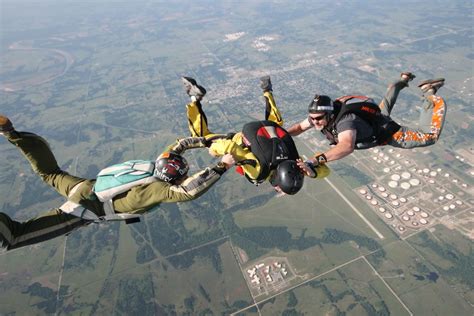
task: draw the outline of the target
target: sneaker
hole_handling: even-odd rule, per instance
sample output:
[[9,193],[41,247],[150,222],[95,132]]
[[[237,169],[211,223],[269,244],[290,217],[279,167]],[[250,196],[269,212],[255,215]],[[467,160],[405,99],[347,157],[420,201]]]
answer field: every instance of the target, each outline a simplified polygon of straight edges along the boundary
[[186,92],[188,96],[193,97],[197,100],[200,101],[204,97],[206,93],[206,89],[201,86],[197,84],[196,80],[190,77],[182,77],[182,81],[184,85]]
[[0,116],[0,134],[8,133],[14,131],[13,125],[12,124],[8,117],[1,115]]
[[400,76],[401,76],[401,80],[407,82],[407,83],[411,81],[415,78],[417,77],[412,73],[410,72],[402,72]]
[[424,93],[432,89],[435,91],[432,93],[436,93],[440,87],[442,87],[444,84],[445,79],[443,78],[437,78],[435,79],[431,79],[425,80],[419,83],[418,86],[422,91]]
[[268,76],[261,77],[260,80],[260,85],[261,89],[265,92],[270,91],[272,91],[272,85],[271,81],[270,76],[266,75]]

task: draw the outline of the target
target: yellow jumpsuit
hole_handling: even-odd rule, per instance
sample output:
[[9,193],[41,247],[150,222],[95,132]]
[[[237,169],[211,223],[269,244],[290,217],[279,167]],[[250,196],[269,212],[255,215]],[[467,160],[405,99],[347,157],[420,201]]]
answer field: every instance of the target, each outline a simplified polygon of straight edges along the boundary
[[[210,149],[214,155],[219,156],[229,153],[233,155],[238,165],[236,169],[238,173],[245,175],[250,181],[255,182],[260,173],[261,168],[258,160],[248,147],[243,144],[243,136],[241,132],[236,133],[230,139],[225,135],[212,133],[208,128],[207,118],[202,109],[202,104],[198,101],[193,101],[187,105],[188,127],[193,137],[204,137],[212,142]],[[265,119],[276,123],[281,127],[283,124],[283,119],[272,95],[271,91],[265,91],[264,96],[266,104]],[[330,169],[324,165],[316,167],[317,174],[317,178],[323,178],[330,174]],[[250,160],[256,162],[253,164],[241,163]],[[267,180],[271,177],[273,171],[268,175]]]

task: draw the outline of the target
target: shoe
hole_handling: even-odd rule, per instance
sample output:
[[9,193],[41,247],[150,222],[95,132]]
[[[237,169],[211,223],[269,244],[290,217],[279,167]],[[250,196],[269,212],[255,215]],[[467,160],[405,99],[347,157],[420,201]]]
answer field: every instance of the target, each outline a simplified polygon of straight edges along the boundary
[[268,76],[261,77],[260,80],[260,85],[261,89],[265,92],[270,91],[272,91],[272,85],[271,81],[270,76],[266,75]]
[[[413,80],[413,79],[417,77],[412,73],[410,72],[402,72],[400,76],[401,76],[401,80],[404,81],[408,82]],[[404,76],[408,77],[405,80]]]
[[436,93],[440,87],[442,87],[444,84],[445,79],[443,78],[437,78],[435,79],[431,79],[425,80],[419,83],[418,86],[422,91],[424,93],[432,89],[435,91],[432,93]]
[[0,134],[8,133],[14,131],[13,125],[7,116],[0,115]]
[[206,89],[203,87],[197,84],[196,80],[190,77],[182,77],[182,81],[184,85],[186,92],[188,96],[193,97],[197,100],[200,101],[204,97],[206,93]]

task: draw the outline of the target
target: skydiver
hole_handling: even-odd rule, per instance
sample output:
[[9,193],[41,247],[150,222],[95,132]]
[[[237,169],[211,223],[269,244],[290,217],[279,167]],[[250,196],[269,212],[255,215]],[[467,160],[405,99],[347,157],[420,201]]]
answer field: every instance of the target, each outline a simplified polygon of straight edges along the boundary
[[[221,156],[231,152],[237,163],[236,171],[247,178],[251,182],[257,185],[268,180],[278,193],[295,194],[302,188],[304,175],[316,178],[325,178],[329,173],[329,168],[321,165],[315,168],[311,163],[302,161],[299,156],[295,145],[291,137],[283,127],[283,120],[274,100],[272,92],[272,84],[269,76],[260,78],[264,98],[266,105],[265,120],[246,123],[240,133],[232,133],[227,136],[213,133],[209,131],[206,116],[202,108],[201,101],[206,94],[206,89],[198,85],[194,78],[186,77],[182,78],[185,89],[191,101],[187,106],[188,127],[193,137],[204,137],[208,140],[209,152],[215,156]],[[281,152],[277,151],[281,147],[285,149]],[[283,157],[278,159],[275,157]]]
[[373,99],[362,96],[345,96],[332,101],[330,97],[325,95],[315,95],[308,108],[308,117],[304,120],[291,126],[288,131],[293,137],[313,127],[322,132],[331,143],[333,147],[324,153],[316,153],[314,157],[310,159],[315,165],[344,158],[350,154],[356,149],[364,149],[376,146],[388,145],[405,149],[428,146],[433,144],[439,139],[444,123],[446,115],[446,104],[443,98],[435,94],[444,84],[445,78],[431,79],[420,82],[418,86],[422,91],[424,99],[420,116],[418,129],[402,126],[393,121],[390,115],[399,93],[403,88],[408,87],[408,83],[414,79],[415,75],[409,72],[402,72],[399,80],[388,86],[385,96],[378,106]]
[[16,131],[11,122],[6,116],[0,115],[0,132],[7,140],[18,148],[29,162],[34,172],[40,176],[42,180],[51,186],[68,201],[58,208],[53,209],[39,216],[24,222],[13,221],[7,214],[0,212],[0,250],[6,251],[48,240],[66,234],[79,227],[113,218],[114,220],[130,218],[149,211],[161,203],[182,202],[193,200],[205,193],[209,188],[217,182],[225,171],[234,165],[235,161],[230,154],[222,156],[221,160],[217,165],[207,168],[188,177],[188,165],[185,158],[181,156],[186,149],[202,147],[203,138],[184,138],[169,146],[164,153],[157,158],[152,173],[156,178],[150,183],[137,185],[114,197],[110,202],[112,215],[107,215],[105,204],[99,200],[93,190],[96,179],[85,179],[71,175],[61,170],[46,140],[34,133]]

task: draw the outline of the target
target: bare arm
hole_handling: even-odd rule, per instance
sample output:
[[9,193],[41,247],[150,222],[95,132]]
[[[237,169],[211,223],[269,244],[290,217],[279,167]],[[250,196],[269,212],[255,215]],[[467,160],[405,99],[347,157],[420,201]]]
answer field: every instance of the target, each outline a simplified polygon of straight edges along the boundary
[[324,153],[328,162],[341,159],[347,156],[353,152],[355,148],[356,136],[356,130],[351,129],[342,132],[338,134],[338,141],[337,145],[332,148]]
[[298,123],[296,123],[289,128],[287,130],[291,136],[296,136],[311,128],[312,126],[308,119],[306,119]]

